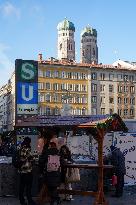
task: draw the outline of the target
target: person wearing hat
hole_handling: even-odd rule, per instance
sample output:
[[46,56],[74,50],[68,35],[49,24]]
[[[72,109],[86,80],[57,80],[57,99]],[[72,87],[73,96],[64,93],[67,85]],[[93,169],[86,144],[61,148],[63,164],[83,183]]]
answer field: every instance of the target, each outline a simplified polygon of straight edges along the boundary
[[110,147],[111,151],[111,155],[110,155],[109,159],[111,163],[114,167],[113,172],[117,177],[117,184],[115,186],[115,190],[116,188],[115,194],[112,196],[117,197],[121,197],[123,195],[124,179],[124,175],[126,174],[125,159],[124,155],[123,154],[120,150],[120,149],[112,145]]

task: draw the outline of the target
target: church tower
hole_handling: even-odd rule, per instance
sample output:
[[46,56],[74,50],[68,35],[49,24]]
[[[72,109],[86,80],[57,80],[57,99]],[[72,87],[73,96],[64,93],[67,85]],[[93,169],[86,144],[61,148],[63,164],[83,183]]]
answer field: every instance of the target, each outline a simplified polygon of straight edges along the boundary
[[73,23],[69,21],[65,18],[62,22],[59,23],[57,27],[58,31],[58,59],[61,60],[61,59],[72,60],[74,61],[75,59],[75,44],[74,37],[75,27]]
[[85,27],[84,29],[81,33],[81,63],[90,63],[88,64],[94,63],[98,63],[98,55],[97,38],[97,31],[89,26]]

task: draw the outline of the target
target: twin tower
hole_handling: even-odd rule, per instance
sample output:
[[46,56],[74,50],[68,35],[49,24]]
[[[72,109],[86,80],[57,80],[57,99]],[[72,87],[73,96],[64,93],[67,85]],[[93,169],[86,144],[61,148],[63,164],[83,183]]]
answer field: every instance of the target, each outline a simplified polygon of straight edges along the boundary
[[[73,23],[69,21],[65,18],[62,22],[59,23],[57,27],[58,31],[58,58],[59,60],[66,59],[70,61],[75,61],[75,42],[74,37],[75,27]],[[97,31],[89,26],[88,26],[84,28],[84,29],[81,33],[81,38],[80,59],[81,63],[90,63],[88,64],[94,63],[98,64],[98,56],[97,37]]]

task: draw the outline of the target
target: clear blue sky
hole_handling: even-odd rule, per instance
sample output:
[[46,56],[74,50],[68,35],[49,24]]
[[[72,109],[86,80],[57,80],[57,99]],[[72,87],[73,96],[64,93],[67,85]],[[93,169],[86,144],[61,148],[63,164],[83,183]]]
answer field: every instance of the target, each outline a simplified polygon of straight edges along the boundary
[[37,59],[38,53],[43,53],[44,59],[52,56],[57,57],[57,24],[66,17],[75,24],[76,29],[75,36],[76,43],[77,61],[79,61],[80,49],[80,31],[88,24],[97,30],[98,34],[99,59],[99,63],[111,64],[118,59],[136,61],[136,0],[67,0],[69,1],[63,0],[0,0],[0,77],[0,86],[5,83],[14,69],[14,62],[16,58],[29,59]]

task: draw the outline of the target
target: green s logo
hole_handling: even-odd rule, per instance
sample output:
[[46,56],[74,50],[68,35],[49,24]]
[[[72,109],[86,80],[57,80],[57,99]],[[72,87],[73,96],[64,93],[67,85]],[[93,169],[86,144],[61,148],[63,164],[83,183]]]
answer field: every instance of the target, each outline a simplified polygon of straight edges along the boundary
[[20,75],[21,73],[21,78],[25,80],[30,80],[34,79],[37,71],[36,72],[36,68],[33,64],[29,63],[25,62],[27,63],[23,63],[22,65]]

